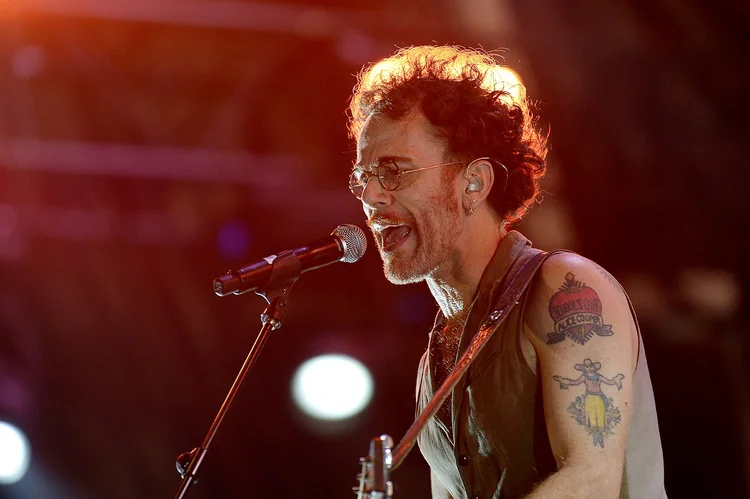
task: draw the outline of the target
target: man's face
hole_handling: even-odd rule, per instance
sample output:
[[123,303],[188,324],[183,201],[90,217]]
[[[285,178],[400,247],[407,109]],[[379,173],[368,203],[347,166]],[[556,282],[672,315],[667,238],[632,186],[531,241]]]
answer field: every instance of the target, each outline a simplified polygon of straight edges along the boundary
[[[443,273],[451,272],[458,256],[455,250],[462,226],[462,215],[455,174],[456,166],[444,166],[401,176],[399,187],[393,191],[385,191],[376,176],[371,178],[362,195],[363,208],[384,264],[385,277],[395,285],[422,281],[427,277],[440,278]],[[398,121],[380,114],[373,115],[367,120],[359,138],[357,163],[364,169],[372,169],[385,159],[394,159],[401,170],[406,170],[436,165],[449,161],[445,156],[445,142],[433,135],[429,121],[419,112],[413,112]]]

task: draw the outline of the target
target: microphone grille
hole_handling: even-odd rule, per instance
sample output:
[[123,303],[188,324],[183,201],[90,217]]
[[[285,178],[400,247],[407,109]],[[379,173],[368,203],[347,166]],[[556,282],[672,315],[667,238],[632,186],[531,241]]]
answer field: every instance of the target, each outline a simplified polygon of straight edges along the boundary
[[335,229],[332,234],[338,236],[342,243],[343,247],[343,255],[339,261],[349,263],[353,263],[359,260],[364,254],[367,248],[367,240],[364,232],[359,226],[348,224],[342,224]]

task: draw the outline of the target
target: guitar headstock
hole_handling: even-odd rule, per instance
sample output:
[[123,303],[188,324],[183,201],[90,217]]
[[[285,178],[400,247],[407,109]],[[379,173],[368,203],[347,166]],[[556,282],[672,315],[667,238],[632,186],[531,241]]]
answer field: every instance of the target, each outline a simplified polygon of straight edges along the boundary
[[358,477],[360,486],[354,489],[358,499],[392,499],[393,491],[392,483],[389,478],[389,472],[392,462],[392,453],[393,441],[391,437],[387,435],[382,435],[371,440],[368,455],[367,457],[360,458],[361,467],[361,471]]

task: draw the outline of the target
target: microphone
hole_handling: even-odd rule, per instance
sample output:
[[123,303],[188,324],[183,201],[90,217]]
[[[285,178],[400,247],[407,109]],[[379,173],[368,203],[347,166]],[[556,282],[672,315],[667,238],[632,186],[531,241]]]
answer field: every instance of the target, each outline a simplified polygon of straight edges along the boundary
[[[337,227],[330,235],[298,248],[291,251],[299,261],[301,272],[317,269],[338,262],[354,263],[364,255],[367,247],[367,240],[364,232],[359,226],[344,224]],[[219,296],[234,294],[238,295],[258,289],[264,289],[268,282],[272,272],[274,261],[278,255],[270,255],[256,262],[235,270],[217,278],[213,282],[214,292]]]

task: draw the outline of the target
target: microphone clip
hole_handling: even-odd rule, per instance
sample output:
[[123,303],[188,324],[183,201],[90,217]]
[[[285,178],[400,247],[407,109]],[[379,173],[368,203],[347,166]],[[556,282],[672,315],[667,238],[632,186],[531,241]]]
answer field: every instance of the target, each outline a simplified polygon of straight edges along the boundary
[[276,256],[273,260],[268,281],[262,289],[258,289],[254,292],[264,298],[269,305],[260,317],[262,324],[270,323],[272,330],[280,329],[288,307],[288,296],[292,287],[300,277],[302,270],[299,258],[293,250],[287,250]]

